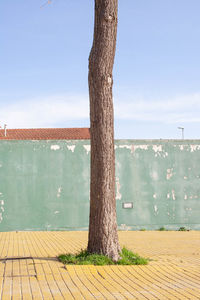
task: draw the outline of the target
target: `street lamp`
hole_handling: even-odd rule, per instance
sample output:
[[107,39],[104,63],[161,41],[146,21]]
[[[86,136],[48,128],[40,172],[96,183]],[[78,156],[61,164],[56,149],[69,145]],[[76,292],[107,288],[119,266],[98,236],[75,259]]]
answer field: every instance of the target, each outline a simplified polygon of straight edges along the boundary
[[184,139],[184,127],[178,127],[178,130],[179,128],[182,132],[182,139]]

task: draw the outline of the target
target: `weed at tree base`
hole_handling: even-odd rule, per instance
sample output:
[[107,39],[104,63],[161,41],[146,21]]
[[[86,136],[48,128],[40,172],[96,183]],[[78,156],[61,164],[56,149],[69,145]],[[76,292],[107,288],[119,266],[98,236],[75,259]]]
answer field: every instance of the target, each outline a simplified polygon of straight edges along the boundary
[[149,259],[144,258],[123,247],[122,251],[120,255],[121,258],[116,262],[115,262],[110,258],[106,256],[99,254],[92,254],[87,252],[89,251],[85,250],[81,250],[81,252],[77,254],[63,254],[59,256],[58,255],[59,262],[60,260],[63,264],[76,265],[127,265],[144,265],[148,264]]

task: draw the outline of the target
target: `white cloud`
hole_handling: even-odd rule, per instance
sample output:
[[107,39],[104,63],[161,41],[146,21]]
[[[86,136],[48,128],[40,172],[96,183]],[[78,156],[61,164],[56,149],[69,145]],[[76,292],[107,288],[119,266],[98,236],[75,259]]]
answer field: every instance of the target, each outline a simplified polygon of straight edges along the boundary
[[126,101],[116,101],[115,106],[115,117],[119,119],[124,119],[142,121],[150,121],[166,123],[194,122],[200,122],[200,92],[195,94],[180,96],[173,98],[165,100],[158,100],[154,101],[150,100],[139,100],[135,99]]
[[[9,128],[54,127],[64,127],[67,122],[79,120],[89,120],[89,100],[87,95],[55,95],[38,98],[28,99],[22,101],[18,101],[14,104],[4,105],[1,104],[0,117],[0,125],[7,124]],[[136,97],[127,97],[127,99],[119,100],[115,100],[115,119],[121,120],[144,121],[166,123],[200,123],[200,93],[181,96],[165,100],[137,100]]]
[[72,120],[89,119],[89,101],[87,96],[75,95],[54,95],[54,96],[39,98],[29,99],[12,104],[1,107],[0,116],[1,125],[5,123],[8,125],[8,128],[14,128],[49,127],[56,127],[57,125],[64,124],[68,121]]

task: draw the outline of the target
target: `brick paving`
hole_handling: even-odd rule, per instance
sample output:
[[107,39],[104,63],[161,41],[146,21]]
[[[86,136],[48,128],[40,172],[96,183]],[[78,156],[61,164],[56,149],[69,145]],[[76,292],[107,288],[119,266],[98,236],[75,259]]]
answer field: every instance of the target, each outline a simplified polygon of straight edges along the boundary
[[0,233],[0,299],[73,299],[156,299],[178,299],[182,300],[187,299],[200,299],[200,231],[178,232],[168,231],[164,232],[154,231],[119,231],[119,237],[121,246],[125,246],[133,251],[151,259],[147,266],[65,266],[55,258],[60,254],[68,252],[74,253],[86,247],[87,243],[87,232],[6,232]]

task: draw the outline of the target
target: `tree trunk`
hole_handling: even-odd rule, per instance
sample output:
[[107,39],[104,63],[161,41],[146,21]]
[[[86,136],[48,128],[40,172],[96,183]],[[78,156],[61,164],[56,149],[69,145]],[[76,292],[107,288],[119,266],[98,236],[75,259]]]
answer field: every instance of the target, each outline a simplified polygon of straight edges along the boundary
[[118,0],[95,0],[95,20],[93,44],[89,59],[89,84],[90,106],[90,123],[91,145],[91,173],[90,196],[90,215],[89,232],[88,251],[92,253],[98,253],[106,255],[117,261],[119,258],[120,248],[118,240],[116,216],[115,187],[115,164],[114,141],[114,124],[112,91],[113,81],[112,75],[116,46],[117,22]]

